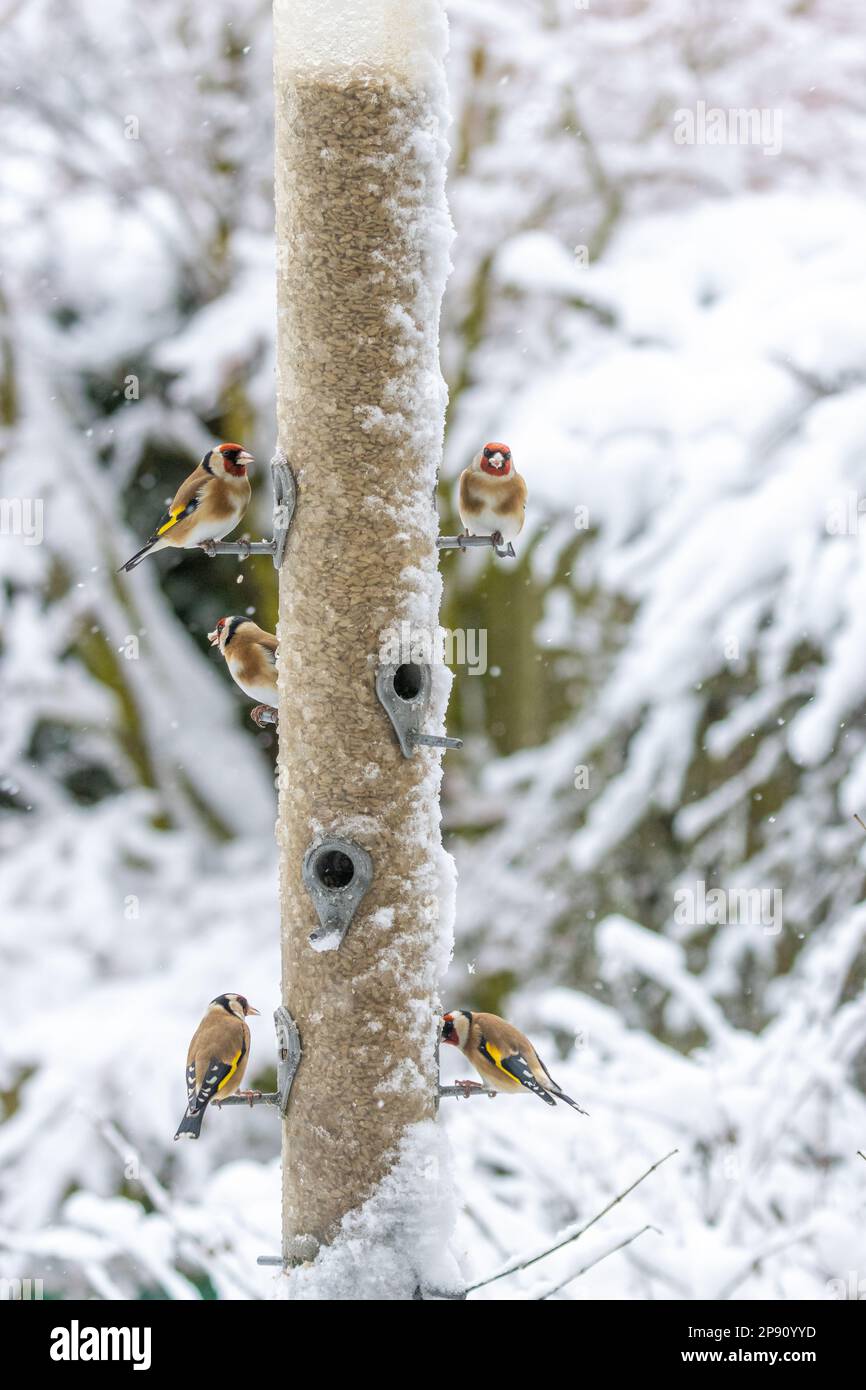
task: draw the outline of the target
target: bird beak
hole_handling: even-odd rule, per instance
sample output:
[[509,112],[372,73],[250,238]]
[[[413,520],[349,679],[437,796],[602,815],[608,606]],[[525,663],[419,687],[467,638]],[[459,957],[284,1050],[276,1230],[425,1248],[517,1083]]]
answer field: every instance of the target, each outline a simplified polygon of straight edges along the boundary
[[238,461],[246,466],[249,471],[255,462],[254,458],[251,454],[244,450],[240,454],[238,457]]
[[207,634],[211,646],[218,646],[219,642],[219,632],[215,629]]
[[260,1016],[260,1011],[253,1007],[248,1005],[246,1011],[247,1015],[253,1015]]

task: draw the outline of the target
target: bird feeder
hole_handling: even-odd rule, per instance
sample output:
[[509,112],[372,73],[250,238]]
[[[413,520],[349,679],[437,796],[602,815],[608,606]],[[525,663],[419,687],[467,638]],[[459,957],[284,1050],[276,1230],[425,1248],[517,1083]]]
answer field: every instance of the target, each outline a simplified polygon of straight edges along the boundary
[[[274,0],[274,32],[278,439],[298,483],[298,502],[279,579],[278,849],[280,869],[282,997],[304,1037],[304,1055],[283,1127],[283,1265],[333,1240],[347,1214],[358,1210],[387,1174],[408,1128],[435,1115],[435,987],[443,955],[441,911],[442,852],[437,785],[427,759],[401,755],[371,678],[370,653],[379,650],[381,633],[408,613],[424,632],[439,626],[438,518],[433,498],[441,458],[446,396],[438,361],[438,325],[452,232],[445,199],[447,109],[444,6],[431,0]],[[442,681],[425,707],[429,728],[443,719],[447,683]],[[400,1080],[409,1069],[420,1084]]]

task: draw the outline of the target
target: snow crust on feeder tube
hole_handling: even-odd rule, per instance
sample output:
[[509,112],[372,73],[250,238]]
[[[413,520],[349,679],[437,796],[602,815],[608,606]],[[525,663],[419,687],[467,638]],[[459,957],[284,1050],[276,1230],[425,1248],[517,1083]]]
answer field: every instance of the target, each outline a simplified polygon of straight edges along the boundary
[[[344,1243],[360,1218],[400,1194],[387,1274],[380,1270],[376,1296],[405,1297],[418,1285],[441,1282],[442,1270],[420,1268],[425,1252],[441,1246],[447,1200],[432,1202],[424,1174],[440,1163],[434,1150],[438,987],[452,947],[453,867],[440,842],[441,753],[426,748],[406,759],[374,688],[383,646],[406,629],[437,652],[427,730],[442,734],[451,676],[442,662],[435,487],[442,449],[446,395],[438,360],[439,312],[453,236],[445,198],[447,103],[443,62],[447,32],[441,0],[328,4],[279,0],[275,7],[276,175],[278,266],[278,436],[298,482],[298,501],[280,581],[279,847],[284,1001],[299,1027],[304,1052],[284,1125],[284,1256],[288,1262],[316,1260],[303,1282],[321,1298],[337,1297],[325,1273],[338,1265],[323,1249]],[[370,855],[373,878],[340,944],[324,953],[310,944],[319,921],[301,876],[310,843],[327,839],[352,842]],[[355,1296],[369,1296],[369,1285],[362,1262],[354,1278]]]
[[302,76],[335,79],[386,74],[408,85],[425,85],[441,82],[441,65],[447,46],[447,29],[441,0],[274,0],[274,44],[276,73],[285,78]]

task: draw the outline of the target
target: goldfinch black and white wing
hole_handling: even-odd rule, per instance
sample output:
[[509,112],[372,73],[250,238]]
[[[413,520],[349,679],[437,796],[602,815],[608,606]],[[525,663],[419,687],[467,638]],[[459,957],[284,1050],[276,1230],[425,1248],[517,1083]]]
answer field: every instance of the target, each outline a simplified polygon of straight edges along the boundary
[[548,1094],[548,1099],[551,1095],[558,1100],[564,1102],[579,1113],[585,1115],[589,1115],[580,1105],[564,1092],[560,1086],[552,1078],[535,1050],[533,1049],[534,1057],[544,1077],[545,1084]]
[[512,1078],[528,1090],[537,1095],[548,1105],[555,1105],[555,1101],[545,1088],[537,1081],[526,1058],[516,1051],[502,1057],[495,1046],[483,1037],[480,1044],[481,1054],[487,1058],[493,1066]]
[[232,1062],[227,1062],[217,1058],[212,1058],[206,1067],[203,1082],[199,1090],[192,1093],[189,1098],[187,1108],[175,1135],[175,1139],[183,1137],[198,1138],[206,1109],[211,1100],[218,1098],[220,1093],[237,1069],[237,1063],[241,1056],[240,1052]]

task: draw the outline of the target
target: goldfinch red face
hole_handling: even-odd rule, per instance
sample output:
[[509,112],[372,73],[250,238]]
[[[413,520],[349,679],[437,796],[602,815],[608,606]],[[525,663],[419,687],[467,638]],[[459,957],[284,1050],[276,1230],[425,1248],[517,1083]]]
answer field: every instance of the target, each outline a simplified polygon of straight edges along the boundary
[[214,630],[208,633],[209,642],[213,646],[217,646],[224,655],[227,642],[231,639],[238,627],[247,620],[240,616],[230,616],[222,617],[218,622]]
[[253,456],[240,445],[233,443],[222,443],[213,453],[212,457],[216,466],[216,472],[221,467],[224,473],[234,477],[242,477],[246,476],[248,466],[254,462]]
[[492,442],[486,444],[478,456],[478,465],[481,471],[496,477],[507,477],[512,467],[512,457],[510,448],[502,443]]
[[445,1014],[443,1018],[441,1037],[443,1043],[456,1046],[462,1051],[465,1047],[468,1040],[470,1025],[470,1019],[464,1011]]

